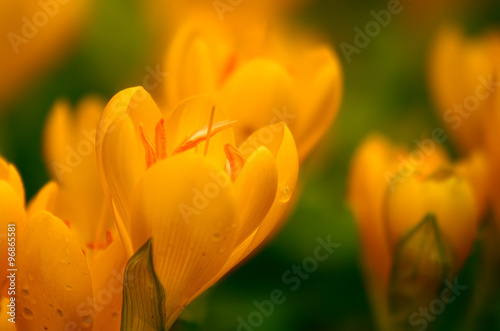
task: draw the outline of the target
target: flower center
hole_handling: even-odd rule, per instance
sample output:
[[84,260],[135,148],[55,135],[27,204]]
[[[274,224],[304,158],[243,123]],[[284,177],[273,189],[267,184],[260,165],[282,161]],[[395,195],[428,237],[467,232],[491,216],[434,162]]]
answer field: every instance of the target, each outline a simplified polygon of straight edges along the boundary
[[[214,119],[215,107],[213,107],[210,114],[209,123],[205,126],[189,135],[177,146],[173,149],[172,156],[189,150],[199,145],[200,143],[205,142],[204,153],[205,157],[207,155],[210,138],[220,132],[233,126],[238,121],[230,120],[226,120],[214,123]],[[145,156],[147,169],[155,163],[167,157],[167,145],[164,119],[162,118],[157,124],[155,130],[155,142],[154,146],[147,136],[142,122],[139,125],[140,137],[145,150]]]

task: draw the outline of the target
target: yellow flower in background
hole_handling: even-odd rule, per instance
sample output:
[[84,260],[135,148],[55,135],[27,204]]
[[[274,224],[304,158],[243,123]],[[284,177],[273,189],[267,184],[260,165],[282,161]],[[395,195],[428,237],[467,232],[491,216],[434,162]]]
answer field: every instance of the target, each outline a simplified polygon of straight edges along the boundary
[[468,153],[473,150],[484,146],[484,122],[487,118],[486,114],[493,105],[494,95],[498,93],[500,82],[498,76],[500,49],[500,33],[494,30],[476,37],[469,37],[457,27],[452,25],[442,27],[435,38],[430,56],[430,63],[429,72],[431,89],[438,112],[449,133],[461,152]]
[[194,95],[207,94],[211,96],[227,111],[230,118],[237,120],[239,124],[235,129],[236,142],[241,143],[254,131],[264,126],[283,121],[289,126],[297,144],[299,158],[302,162],[329,129],[339,109],[342,91],[342,75],[339,61],[333,50],[324,43],[317,42],[313,36],[297,32],[292,36],[282,31],[261,33],[257,25],[244,25],[246,33],[255,37],[244,38],[224,25],[216,24],[206,15],[192,15],[176,32],[167,54],[165,65],[169,78],[166,87],[166,101],[171,107],[183,99]]
[[[87,97],[80,102],[74,111],[66,101],[57,101],[49,116],[45,129],[44,145],[45,159],[53,180],[43,187],[30,203],[28,211],[31,226],[28,231],[49,232],[45,235],[36,236],[32,233],[27,234],[28,238],[21,249],[26,255],[26,264],[22,270],[27,274],[36,274],[43,271],[43,265],[34,265],[29,256],[37,257],[48,264],[50,250],[39,250],[39,245],[48,237],[57,235],[53,245],[73,247],[80,248],[65,258],[79,268],[67,271],[70,275],[64,281],[50,270],[47,278],[36,280],[35,285],[33,279],[24,279],[26,286],[38,286],[50,288],[52,292],[61,293],[62,297],[46,298],[42,300],[46,305],[35,305],[29,300],[24,301],[33,315],[22,316],[23,322],[33,328],[47,322],[40,316],[53,316],[52,326],[57,328],[58,323],[63,321],[84,329],[101,330],[119,330],[121,321],[123,273],[127,261],[123,246],[116,232],[110,202],[104,194],[98,175],[95,153],[97,126],[105,104],[98,97]],[[76,301],[66,302],[61,300],[76,294],[65,287],[65,282],[75,283],[83,288]],[[39,301],[49,294],[42,292],[32,293],[34,299]],[[91,282],[90,292],[83,282]],[[41,251],[35,254],[31,249]],[[47,223],[47,228],[40,224]],[[41,226],[44,230],[36,230]],[[75,313],[79,314],[77,319]]]
[[61,0],[7,0],[0,3],[0,33],[2,37],[0,43],[0,71],[2,75],[0,82],[0,109],[16,93],[31,81],[45,69],[60,60],[64,53],[81,30],[89,8],[90,1],[86,0],[75,1]]
[[[360,145],[352,161],[349,180],[349,202],[358,225],[362,250],[362,260],[367,286],[381,325],[385,325],[390,317],[388,295],[394,291],[393,286],[398,280],[400,265],[409,268],[423,268],[418,264],[435,258],[434,234],[439,235],[438,247],[443,246],[448,258],[434,265],[427,265],[428,274],[444,276],[438,273],[449,264],[451,268],[450,273],[455,274],[460,270],[471,251],[481,216],[485,213],[486,185],[486,161],[480,154],[453,165],[439,146],[427,139],[419,144],[420,148],[410,153],[404,148],[395,146],[382,136],[375,135],[368,138]],[[422,227],[429,214],[435,218],[435,233]],[[429,284],[429,292],[434,290]],[[426,249],[419,251],[419,247]]]
[[293,138],[287,127],[281,123],[262,127],[241,144],[235,144],[232,127],[237,125],[211,98],[202,96],[184,100],[165,118],[144,88],[132,88],[118,93],[109,103],[102,115],[98,130],[102,144],[97,146],[97,161],[104,183],[112,198],[123,242],[129,245],[128,252],[129,256],[143,246],[152,236],[154,269],[166,292],[166,306],[167,328],[171,326],[185,306],[225,274],[269,238],[281,225],[284,213],[289,209],[298,174],[298,158]]
[[97,166],[95,152],[97,128],[101,114],[105,106],[105,102],[94,95],[81,100],[74,110],[67,101],[61,100],[55,103],[48,117],[44,131],[43,148],[45,162],[54,183],[48,184],[45,190],[58,191],[50,193],[56,196],[49,203],[48,210],[52,213],[66,222],[73,232],[77,233],[82,247],[87,247],[90,253],[94,251],[87,246],[94,246],[94,243],[106,243],[106,232],[110,232],[114,235],[114,221],[109,203],[105,197],[97,170]]

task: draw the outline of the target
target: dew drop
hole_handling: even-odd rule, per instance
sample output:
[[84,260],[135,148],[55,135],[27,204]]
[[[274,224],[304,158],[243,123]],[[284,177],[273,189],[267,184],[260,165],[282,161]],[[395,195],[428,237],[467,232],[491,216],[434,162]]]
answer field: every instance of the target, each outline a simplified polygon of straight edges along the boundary
[[221,233],[218,232],[212,235],[212,237],[213,241],[217,241],[215,242],[221,241],[223,237]]
[[225,252],[226,250],[226,248],[222,248],[220,249],[219,249],[218,253],[221,254]]
[[30,293],[28,289],[27,288],[23,288],[21,291],[22,296],[26,298],[29,297]]
[[65,284],[65,289],[68,291],[70,291],[74,288],[72,286],[67,284],[66,286]]
[[33,319],[33,312],[29,309],[25,307],[23,309],[22,315],[23,313],[23,317],[29,320]]
[[64,315],[61,309],[57,309],[57,310],[56,312],[59,318],[63,318],[64,316]]
[[287,186],[285,186],[281,189],[280,200],[283,204],[284,203],[288,202],[290,200],[291,196],[291,191],[289,187]]
[[49,304],[49,306],[51,309],[55,309],[54,308],[53,304]]
[[86,328],[91,326],[92,324],[92,317],[89,315],[82,315],[80,319],[81,325]]
[[112,318],[117,318],[118,317],[118,313],[117,312],[113,312],[111,315]]

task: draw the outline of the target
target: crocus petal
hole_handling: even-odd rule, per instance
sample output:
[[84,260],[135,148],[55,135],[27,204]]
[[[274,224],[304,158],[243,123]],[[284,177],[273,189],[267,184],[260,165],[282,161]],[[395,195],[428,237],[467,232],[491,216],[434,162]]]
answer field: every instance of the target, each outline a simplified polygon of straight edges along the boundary
[[99,168],[105,186],[109,191],[117,210],[128,229],[130,221],[129,208],[132,194],[136,184],[144,168],[144,157],[140,155],[140,151],[131,119],[127,115],[119,120],[114,122],[112,130],[108,130],[100,146],[100,151],[98,152]]
[[219,92],[219,100],[222,106],[228,113],[231,119],[237,120],[239,124],[236,131],[236,139],[237,143],[241,143],[252,133],[265,126],[279,122],[273,111],[287,107],[290,113],[294,114],[296,106],[293,100],[293,85],[290,75],[277,63],[268,59],[258,58],[247,62],[237,69],[228,79]]
[[245,165],[234,183],[235,190],[239,208],[240,218],[240,225],[237,231],[237,243],[241,243],[257,229],[273,204],[277,189],[278,177],[275,158],[267,148],[260,146],[250,157],[246,162]]
[[[278,183],[277,190],[273,205],[257,230],[254,238],[248,248],[247,254],[254,250],[272,237],[286,220],[285,215],[293,205],[292,201],[292,197],[295,191],[298,177],[299,165],[297,150],[293,136],[287,126],[283,126],[284,131],[283,136],[279,150],[273,153],[275,158],[278,172]],[[263,141],[262,145],[266,147],[270,145]],[[258,137],[260,132],[267,128],[263,128],[256,133]],[[274,127],[270,125],[268,128]]]
[[52,213],[55,213],[57,202],[59,191],[60,193],[59,186],[54,182],[50,182],[45,185],[42,188],[30,202],[27,209],[28,218],[32,217],[39,212],[44,211],[48,211]]
[[119,237],[109,245],[107,249],[101,253],[91,267],[92,284],[93,290],[95,311],[94,326],[93,331],[107,331],[120,330],[123,293],[123,278],[125,267],[127,262],[122,242]]
[[[21,233],[25,224],[26,218],[24,207],[24,203],[19,198],[17,194],[11,186],[5,180],[0,180],[0,215],[2,215],[0,219],[0,288],[6,280],[8,265],[8,227],[9,224],[16,224],[16,231],[15,236],[18,237]],[[15,238],[16,242],[19,239]]]
[[[227,117],[225,111],[218,106],[212,98],[205,96],[200,96],[188,99],[182,102],[168,115],[165,123],[167,144],[167,154],[171,155],[175,148],[184,142],[186,138],[191,136],[209,124],[211,112],[214,111],[214,116],[213,123],[217,123],[232,119]],[[210,138],[207,156],[222,167],[225,165],[226,158],[223,147],[227,144],[234,145],[234,137],[232,128],[228,128],[223,130]],[[206,143],[201,143],[196,151],[194,148],[186,153],[204,153],[204,148]]]
[[111,217],[104,219],[102,215],[109,212],[97,171],[95,147],[96,141],[96,128],[99,122],[100,115],[104,107],[104,102],[99,98],[91,96],[82,100],[78,105],[75,114],[71,114],[71,109],[67,103],[60,101],[53,108],[49,117],[45,130],[44,146],[46,161],[54,179],[59,183],[59,188],[53,205],[48,210],[58,217],[70,223],[72,231],[76,233],[82,245],[94,240],[98,220],[103,220],[102,225],[106,230],[113,226]]
[[298,106],[297,118],[291,119],[292,123],[287,123],[292,129],[299,153],[300,160],[304,160],[305,158],[324,135],[331,125],[339,109],[343,89],[342,78],[342,72],[340,62],[334,52],[329,47],[323,46],[311,50],[307,52],[299,60],[295,67],[296,71],[294,78],[296,83],[296,94],[302,97],[297,98]]
[[397,158],[398,152],[387,139],[379,135],[372,135],[364,140],[355,153],[349,172],[348,199],[351,208],[352,208],[360,235],[361,248],[363,253],[363,261],[364,267],[371,276],[377,289],[384,292],[388,283],[391,264],[391,255],[387,241],[383,216],[383,203],[387,190],[392,188],[391,182],[397,172]]
[[182,79],[180,87],[181,89],[181,95],[187,96],[191,96],[203,94],[213,95],[216,87],[216,74],[212,64],[212,61],[209,46],[206,41],[200,38],[197,38],[191,42],[187,51],[184,55],[183,67],[183,74],[178,78]]
[[[276,161],[276,166],[278,171],[277,186],[277,190],[271,207],[263,220],[255,231],[246,237],[243,241],[239,241],[237,246],[233,251],[222,269],[204,287],[199,290],[198,295],[221,278],[258,247],[271,237],[277,230],[284,221],[284,215],[290,208],[292,203],[291,198],[295,189],[298,176],[298,157],[294,141],[290,131],[285,125],[281,123],[263,128],[252,135],[244,142],[240,148],[243,154],[247,153],[251,155],[256,151],[264,147],[270,151]],[[262,139],[262,137],[274,137],[271,139]]]
[[207,159],[196,155],[183,153],[166,159],[151,167],[145,174],[138,186],[133,207],[132,238],[135,250],[142,246],[149,238],[153,237],[153,257],[155,270],[165,290],[166,296],[166,316],[170,319],[167,326],[175,320],[176,316],[192,298],[199,289],[212,279],[225,263],[234,246],[234,231],[237,226],[236,199],[230,179],[226,173]]
[[[231,51],[229,43],[227,41],[227,31],[215,28],[210,20],[205,16],[200,16],[196,15],[188,20],[184,21],[183,25],[179,27],[173,39],[168,51],[165,63],[166,68],[169,73],[169,79],[166,85],[167,100],[170,106],[174,106],[184,99],[195,95],[211,93],[220,79],[217,73],[223,72],[224,60],[228,58]],[[190,90],[195,94],[188,94]],[[201,64],[206,67],[201,67]],[[195,70],[197,67],[199,71]]]
[[[484,83],[491,79],[494,72],[496,56],[492,53],[491,43],[498,43],[499,38],[486,35],[473,39],[468,39],[460,29],[454,26],[443,26],[435,39],[431,54],[430,69],[430,81],[437,106],[437,110],[441,113],[444,124],[449,127],[448,131],[462,152],[467,153],[476,148],[482,146],[484,139],[483,123],[485,116],[486,109],[491,106],[491,87]],[[471,107],[466,99],[474,95],[478,101],[477,106]],[[473,113],[469,110],[473,108]]]
[[18,171],[14,165],[8,163],[7,161],[0,157],[0,180],[4,180],[16,193],[19,199],[24,203],[25,199],[25,195],[24,186],[22,180]]
[[456,169],[457,174],[467,180],[473,189],[474,194],[479,212],[478,220],[482,220],[486,212],[488,199],[487,199],[489,180],[488,182],[489,174],[488,163],[484,154],[480,151],[476,151],[466,158],[457,164]]
[[75,237],[62,221],[48,213],[42,211],[28,222],[23,236],[18,247],[18,271],[17,275],[19,294],[16,298],[19,314],[16,321],[21,330],[62,330],[70,326],[84,330],[92,330],[93,303],[92,286],[86,259]]
[[260,146],[265,146],[273,155],[275,159],[278,172],[278,177],[277,190],[272,207],[257,230],[254,238],[247,248],[246,255],[248,254],[260,245],[274,233],[284,221],[284,215],[291,206],[291,199],[296,186],[298,175],[298,155],[293,137],[288,127],[281,123],[262,128],[254,133],[244,142],[240,148],[243,154],[251,153]]

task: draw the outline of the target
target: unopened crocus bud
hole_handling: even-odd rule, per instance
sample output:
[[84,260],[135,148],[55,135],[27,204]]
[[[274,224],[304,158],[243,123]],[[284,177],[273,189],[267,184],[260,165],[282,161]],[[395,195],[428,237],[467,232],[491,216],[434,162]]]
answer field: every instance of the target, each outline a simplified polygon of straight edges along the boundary
[[463,178],[458,176],[452,169],[442,168],[428,176],[422,176],[417,173],[397,185],[394,191],[388,193],[386,205],[386,222],[388,238],[391,247],[395,249],[400,241],[412,231],[429,215],[434,215],[438,234],[446,251],[451,254],[450,258],[453,271],[458,271],[469,255],[476,236],[478,219],[479,214],[475,197],[471,185]]

